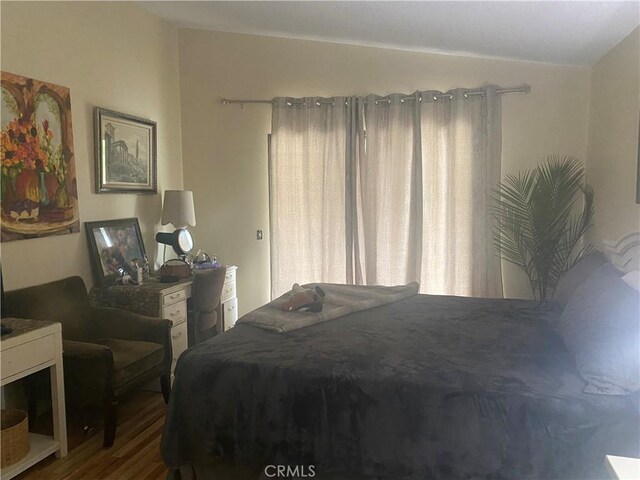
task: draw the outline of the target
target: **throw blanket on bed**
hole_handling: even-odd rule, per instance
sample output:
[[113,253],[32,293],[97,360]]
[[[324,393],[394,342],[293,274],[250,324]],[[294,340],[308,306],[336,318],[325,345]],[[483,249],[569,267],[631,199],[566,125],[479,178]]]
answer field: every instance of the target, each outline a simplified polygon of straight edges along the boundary
[[613,396],[584,394],[585,383],[578,375],[574,359],[546,321],[557,322],[559,308],[533,301],[415,295],[409,298],[282,334],[243,323],[184,352],[178,361],[164,428],[161,451],[167,467],[175,469],[190,462],[201,475],[197,479],[228,478],[208,472],[208,466],[220,455],[239,465],[315,465],[316,478],[374,478],[378,480],[505,480],[605,479],[604,455],[637,456],[640,433],[638,394]]
[[413,282],[406,285],[388,287],[384,286],[363,286],[332,284],[321,283],[304,285],[303,287],[312,288],[316,285],[320,286],[325,293],[323,311],[318,313],[281,311],[280,306],[289,297],[290,291],[277,299],[247,314],[237,321],[237,323],[246,323],[261,328],[282,333],[295,330],[343,316],[347,314],[365,310],[401,300],[417,294],[419,287],[419,283]]

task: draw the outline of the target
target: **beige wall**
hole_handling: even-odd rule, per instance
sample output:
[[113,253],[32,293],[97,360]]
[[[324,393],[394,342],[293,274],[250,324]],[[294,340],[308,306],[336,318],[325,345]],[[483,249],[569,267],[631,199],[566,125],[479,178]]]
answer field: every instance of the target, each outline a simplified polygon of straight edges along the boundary
[[[182,188],[183,158],[185,187],[195,190],[198,225],[194,231],[196,246],[240,267],[238,284],[241,314],[268,300],[269,276],[268,196],[266,138],[270,128],[269,105],[221,106],[220,98],[271,98],[275,96],[334,95],[405,92],[421,89],[446,89],[492,83],[507,86],[530,83],[533,92],[503,97],[503,172],[534,166],[549,153],[571,154],[585,160],[589,133],[588,179],[597,191],[596,225],[591,233],[593,241],[615,237],[638,226],[639,207],[634,201],[638,114],[640,107],[638,52],[639,30],[633,32],[591,69],[430,54],[185,29],[179,31],[130,3],[2,2],[2,70],[68,86],[71,93],[81,221],[138,216],[148,249],[154,252],[162,196],[94,194],[93,126],[92,107],[101,106],[153,119],[158,122],[159,189]],[[6,287],[12,289],[78,273],[91,283],[84,231],[78,234],[2,243],[2,258]],[[505,291],[508,296],[527,296],[526,280],[511,268],[506,268]],[[256,228],[265,230],[265,240],[255,241]],[[29,24],[29,35],[24,35],[24,24]]]
[[596,193],[594,227],[590,233],[591,241],[597,245],[603,240],[615,240],[625,234],[640,228],[640,205],[635,203],[637,168],[638,136],[640,105],[640,29],[636,29],[597,63],[592,70],[589,139],[589,152],[587,170],[587,178]]
[[[270,129],[270,105],[221,106],[220,98],[269,99],[275,96],[325,96],[374,93],[412,92],[418,89],[448,89],[456,87],[477,87],[487,82],[507,86],[529,83],[532,87],[530,95],[513,94],[503,97],[503,170],[508,173],[533,166],[549,153],[570,154],[585,160],[587,145],[590,70],[583,68],[428,54],[296,40],[181,29],[179,35],[184,174],[185,188],[194,189],[198,224],[194,234],[197,246],[217,254],[221,261],[238,265],[238,296],[241,314],[267,301],[269,296],[268,192],[266,137]],[[526,280],[511,268],[506,269],[505,291],[508,296],[528,296]],[[255,241],[256,229],[265,229],[265,240]]]
[[[71,95],[74,145],[81,222],[134,216],[139,218],[147,248],[153,256],[157,246],[153,238],[161,215],[161,195],[99,195],[94,193],[94,166],[93,107],[99,106],[154,120],[158,125],[158,189],[182,188],[182,174],[177,29],[133,4],[123,2],[2,2],[1,9],[1,70],[69,87]],[[1,248],[5,288],[12,289],[79,274],[91,285],[91,276],[85,235],[83,227],[80,233],[3,243]]]

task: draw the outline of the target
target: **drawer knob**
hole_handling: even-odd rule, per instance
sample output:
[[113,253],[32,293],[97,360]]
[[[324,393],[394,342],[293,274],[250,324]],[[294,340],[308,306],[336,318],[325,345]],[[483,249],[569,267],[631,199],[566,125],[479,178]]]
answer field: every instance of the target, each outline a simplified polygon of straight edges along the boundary
[[173,339],[177,339],[181,337],[183,333],[184,332],[180,332],[174,335],[172,335],[172,337]]

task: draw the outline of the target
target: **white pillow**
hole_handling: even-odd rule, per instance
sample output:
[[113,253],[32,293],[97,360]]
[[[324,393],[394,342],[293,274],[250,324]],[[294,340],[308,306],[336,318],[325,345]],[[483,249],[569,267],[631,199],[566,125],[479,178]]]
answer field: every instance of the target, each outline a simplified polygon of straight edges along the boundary
[[622,278],[622,280],[637,291],[640,291],[640,270],[635,270],[625,274]]

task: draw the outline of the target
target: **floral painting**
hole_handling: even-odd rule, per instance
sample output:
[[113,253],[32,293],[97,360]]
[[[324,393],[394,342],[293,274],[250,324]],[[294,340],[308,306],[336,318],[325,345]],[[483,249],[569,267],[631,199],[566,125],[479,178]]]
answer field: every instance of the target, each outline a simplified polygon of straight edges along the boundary
[[64,87],[1,71],[1,128],[0,137],[1,181],[1,238],[2,242],[52,235],[79,232],[79,217],[69,89]]

